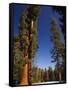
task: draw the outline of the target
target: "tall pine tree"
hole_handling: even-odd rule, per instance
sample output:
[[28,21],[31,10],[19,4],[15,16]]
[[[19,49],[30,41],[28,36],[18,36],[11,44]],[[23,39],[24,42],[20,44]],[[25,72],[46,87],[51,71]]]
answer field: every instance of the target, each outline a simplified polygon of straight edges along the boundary
[[[28,76],[27,81],[26,80],[27,84],[31,85],[31,69],[32,65],[31,67],[32,61],[32,60],[34,57],[36,53],[37,47],[38,49],[37,35],[37,17],[39,13],[39,6],[31,5],[29,5],[27,9],[25,11],[21,16],[20,23],[20,28],[19,26],[20,32],[20,43],[22,52],[24,56],[24,60],[25,60],[27,64],[26,63],[27,67],[25,66],[24,65],[24,69],[27,69],[23,71],[27,71],[25,72],[29,74],[27,74]],[[23,85],[24,80],[23,78],[22,82],[21,80],[22,83]],[[26,75],[25,78],[26,77],[27,77]],[[24,75],[23,77],[24,78]]]
[[55,59],[51,62],[56,62],[56,66],[59,72],[59,79],[60,81],[62,77],[61,76],[61,68],[63,60],[64,50],[65,46],[64,48],[64,43],[61,42],[61,37],[60,32],[58,27],[56,18],[53,17],[51,21],[51,34],[52,32],[51,40],[53,44],[53,48],[51,52],[52,54],[52,58]]

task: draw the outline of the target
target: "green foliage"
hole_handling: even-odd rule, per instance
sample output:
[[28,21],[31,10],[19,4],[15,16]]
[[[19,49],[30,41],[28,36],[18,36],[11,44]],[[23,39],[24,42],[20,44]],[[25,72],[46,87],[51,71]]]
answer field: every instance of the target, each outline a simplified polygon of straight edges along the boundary
[[27,10],[28,10],[28,17],[34,20],[36,20],[36,19],[39,14],[40,6],[34,5],[30,5]]
[[[34,58],[38,47],[38,42],[37,37],[38,39],[37,34],[37,22],[36,17],[37,17],[39,13],[39,9],[40,7],[39,6],[31,5],[29,6],[28,7],[24,12],[25,13],[22,13],[20,20],[20,24],[19,28],[20,30],[20,36],[19,34],[20,38],[20,42],[21,48],[22,51],[26,49],[27,49],[28,52],[30,57],[33,58]],[[31,27],[31,22],[33,19],[33,28],[32,29],[28,27]],[[29,53],[29,51],[30,51],[30,52]]]
[[[51,23],[51,34],[52,32],[51,40],[52,44],[53,42],[53,47],[51,51],[52,56],[53,60],[52,62],[56,62],[56,66],[59,72],[58,71],[59,75],[61,71],[62,72],[62,68],[65,68],[65,57],[64,59],[65,55],[65,48],[64,44],[61,40],[61,33],[57,25],[57,22],[55,18],[52,18]],[[61,74],[62,74],[63,73],[61,73]]]
[[[65,41],[66,37],[66,7],[59,7],[55,6],[57,7],[52,7],[54,11],[55,11],[62,17],[59,18],[60,22],[61,32],[63,33],[64,39]],[[61,25],[61,23],[62,23],[62,24]]]
[[20,75],[19,77],[20,73],[21,69],[22,71],[22,67],[25,63],[25,61],[23,59],[22,52],[20,50],[20,46],[19,37],[17,37],[19,36],[15,37],[13,41],[14,45],[13,50],[13,56],[14,54],[13,59],[14,57],[13,62],[13,80],[15,80],[19,81]]
[[54,46],[51,52],[52,54],[52,58],[54,58],[54,61],[58,63],[59,65],[60,61],[60,57],[61,59],[63,54],[64,56],[64,48],[65,48],[63,43],[61,41],[60,31],[59,31],[57,26],[57,22],[55,18],[52,18],[51,25],[51,34],[52,32],[51,41],[52,41]]

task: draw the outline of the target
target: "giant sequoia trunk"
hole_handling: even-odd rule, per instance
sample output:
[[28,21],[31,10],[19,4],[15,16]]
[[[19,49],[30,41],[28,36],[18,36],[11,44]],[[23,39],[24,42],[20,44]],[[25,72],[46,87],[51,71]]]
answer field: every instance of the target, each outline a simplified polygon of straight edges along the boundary
[[28,84],[31,85],[31,66],[32,62],[31,64],[32,60],[31,61],[32,57],[31,55],[32,53],[32,34],[33,24],[33,20],[30,21],[29,32],[29,42],[30,44],[28,50],[28,59],[29,57],[28,66]]
[[27,63],[28,59],[28,53],[25,49],[24,53],[24,57],[25,63],[22,67],[21,77],[20,84],[21,85],[28,85],[28,61]]
[[[28,49],[27,54],[26,53],[24,57],[27,63],[23,66],[22,72],[20,85],[31,85],[31,63],[32,59],[31,61],[32,56],[31,58],[32,48],[31,49],[32,45],[32,41],[31,38],[32,40],[31,35],[32,33],[31,32],[33,28],[33,20],[31,20],[31,22],[29,23],[31,23],[29,27],[29,45]],[[25,51],[24,50],[24,52],[25,52]]]
[[22,73],[21,78],[22,76],[21,80],[20,85],[28,85],[28,63],[26,63],[23,67]]

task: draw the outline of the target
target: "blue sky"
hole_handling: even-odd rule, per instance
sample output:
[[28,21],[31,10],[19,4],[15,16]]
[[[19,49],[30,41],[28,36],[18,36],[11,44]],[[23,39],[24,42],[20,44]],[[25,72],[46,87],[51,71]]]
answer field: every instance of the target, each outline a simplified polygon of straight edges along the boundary
[[[37,54],[35,58],[37,63],[35,64],[39,67],[44,68],[46,67],[47,68],[50,66],[54,68],[54,65],[56,64],[52,63],[51,64],[51,60],[52,60],[50,51],[52,47],[52,44],[50,40],[51,33],[50,32],[51,24],[50,26],[50,21],[53,16],[54,16],[58,19],[57,20],[59,25],[59,21],[58,18],[61,16],[57,13],[52,11],[52,7],[50,6],[41,6],[40,11],[40,15],[38,17],[38,25],[37,23],[38,27],[37,25],[38,35],[38,42],[39,48],[37,52]],[[14,35],[18,35],[19,29],[18,27],[19,23],[20,16],[21,14],[25,9],[27,5],[21,5],[17,4],[17,6],[15,3],[14,8]]]

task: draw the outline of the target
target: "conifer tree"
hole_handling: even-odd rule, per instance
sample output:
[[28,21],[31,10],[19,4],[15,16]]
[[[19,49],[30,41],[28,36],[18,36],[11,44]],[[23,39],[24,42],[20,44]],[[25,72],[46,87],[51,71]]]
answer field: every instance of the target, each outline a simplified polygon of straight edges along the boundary
[[61,42],[61,37],[59,29],[57,25],[57,21],[56,18],[52,18],[51,23],[51,34],[52,32],[51,40],[53,43],[53,48],[51,52],[52,54],[52,58],[55,59],[51,62],[56,62],[56,66],[59,72],[59,80],[61,80],[61,67],[63,60],[64,50],[65,46],[64,48],[64,43]]
[[20,21],[20,28],[19,26],[20,32],[20,41],[21,49],[25,58],[27,59],[25,60],[28,65],[28,84],[31,85],[31,76],[32,78],[31,73],[31,69],[32,65],[31,67],[32,61],[36,53],[38,47],[37,34],[37,18],[39,11],[39,6],[31,5],[29,5],[27,9],[25,11],[21,16]]

